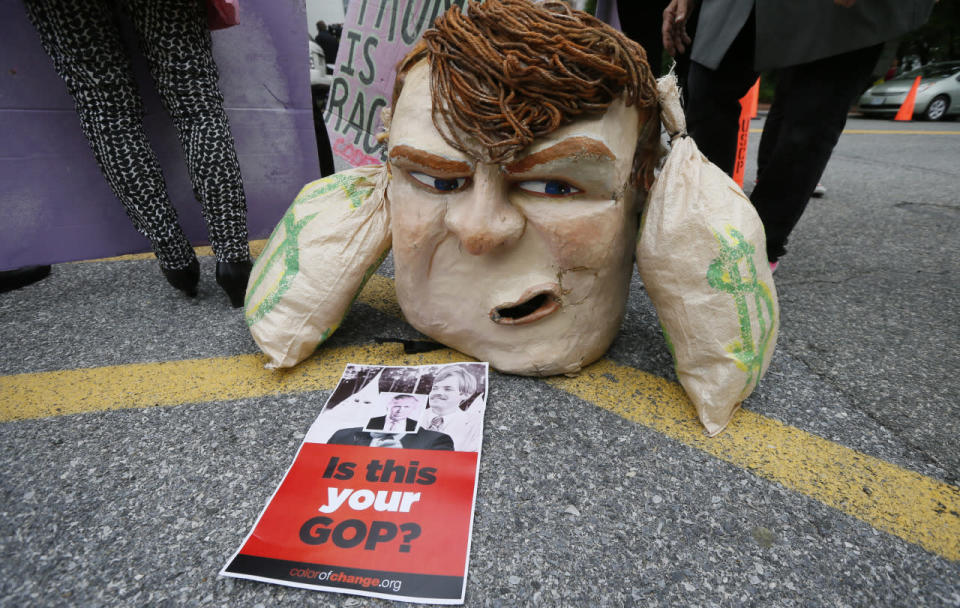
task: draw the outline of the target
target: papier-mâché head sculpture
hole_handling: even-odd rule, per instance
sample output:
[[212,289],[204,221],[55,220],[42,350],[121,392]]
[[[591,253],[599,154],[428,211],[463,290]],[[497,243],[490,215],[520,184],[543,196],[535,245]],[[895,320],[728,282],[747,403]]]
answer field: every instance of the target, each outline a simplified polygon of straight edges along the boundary
[[[558,2],[533,4],[525,0],[490,0],[469,6],[469,16],[450,8],[399,66],[391,116],[385,115],[388,164],[350,169],[306,185],[270,237],[250,276],[245,315],[250,331],[274,367],[291,367],[306,358],[337,329],[350,305],[392,246],[398,299],[405,318],[425,335],[507,372],[532,375],[573,373],[603,355],[618,331],[625,308],[634,257],[675,362],[677,376],[709,434],[719,433],[759,382],[771,360],[779,325],[779,306],[765,250],[763,225],[741,188],[700,153],[687,131],[674,76],[653,80],[642,49],[596,19]],[[661,125],[671,141],[654,182]],[[638,217],[644,196],[643,222],[638,239]]]
[[405,317],[419,332],[512,374],[542,375],[576,372],[605,353],[621,325],[628,293],[642,197],[652,178],[660,135],[656,87],[642,48],[597,19],[555,1],[535,5],[525,0],[495,0],[470,5],[466,16],[455,6],[440,18],[398,68],[388,139],[389,184],[386,192],[391,218],[397,296]]

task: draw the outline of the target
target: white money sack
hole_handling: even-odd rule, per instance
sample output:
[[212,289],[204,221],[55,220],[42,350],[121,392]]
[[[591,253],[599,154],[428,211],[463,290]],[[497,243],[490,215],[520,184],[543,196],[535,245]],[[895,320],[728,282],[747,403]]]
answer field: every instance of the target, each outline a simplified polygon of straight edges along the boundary
[[336,330],[355,298],[389,251],[391,240],[389,212],[384,199],[387,176],[383,165],[348,170],[310,183],[303,188],[272,233],[252,270],[245,301],[245,320],[254,339],[269,359],[267,367],[291,367],[307,357]]
[[685,123],[673,74],[658,81],[661,105],[661,120],[672,139],[671,149],[649,195],[642,219],[637,249],[637,267],[657,311],[667,343],[675,360],[678,379],[696,408],[701,421],[711,437],[723,430],[743,400],[749,396],[769,366],[778,334],[779,312],[777,296],[767,256],[762,221],[738,185],[700,153],[691,137],[685,136]]

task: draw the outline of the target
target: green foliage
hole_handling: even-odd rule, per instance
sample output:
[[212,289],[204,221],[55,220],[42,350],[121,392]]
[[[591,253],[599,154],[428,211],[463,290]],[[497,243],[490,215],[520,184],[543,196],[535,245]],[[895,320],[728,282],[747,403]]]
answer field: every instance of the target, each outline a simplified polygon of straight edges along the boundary
[[773,71],[762,73],[760,77],[759,103],[772,103],[774,96],[777,80],[777,73]]

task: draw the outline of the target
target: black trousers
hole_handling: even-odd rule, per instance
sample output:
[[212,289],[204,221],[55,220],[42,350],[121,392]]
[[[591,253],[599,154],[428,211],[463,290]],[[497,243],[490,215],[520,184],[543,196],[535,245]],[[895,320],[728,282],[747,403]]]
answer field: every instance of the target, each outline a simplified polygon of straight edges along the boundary
[[[660,76],[662,57],[664,49],[661,30],[663,13],[670,0],[619,0],[617,4],[618,16],[623,33],[629,38],[639,43],[645,49],[650,67],[654,76]],[[678,79],[678,84],[684,99],[686,98],[686,80],[690,62],[689,49],[683,54],[675,56],[675,73]],[[687,31],[692,38],[695,34],[695,28],[700,5],[692,9],[687,24]]]
[[[775,261],[785,253],[788,237],[800,218],[843,130],[850,105],[879,57],[882,44],[823,59],[780,69],[774,99],[760,142],[758,181],[750,197],[766,229],[768,260]],[[735,160],[740,111],[739,99],[748,91],[759,75],[753,68],[755,25],[752,14],[715,71],[692,61],[687,84],[689,99],[686,110],[688,131],[707,158],[731,176]]]
[[178,222],[176,211],[170,201],[158,161],[144,134],[142,100],[138,94],[127,50],[121,38],[117,10],[122,7],[131,17],[162,102],[172,118],[181,143],[196,198],[200,201],[216,259],[233,262],[249,259],[245,196],[235,149],[218,84],[218,72],[213,59],[204,5],[194,0],[25,0],[28,15],[39,33],[42,44],[75,101],[82,128],[103,173],[136,228],[149,239],[162,267],[170,269],[184,268],[196,257]]

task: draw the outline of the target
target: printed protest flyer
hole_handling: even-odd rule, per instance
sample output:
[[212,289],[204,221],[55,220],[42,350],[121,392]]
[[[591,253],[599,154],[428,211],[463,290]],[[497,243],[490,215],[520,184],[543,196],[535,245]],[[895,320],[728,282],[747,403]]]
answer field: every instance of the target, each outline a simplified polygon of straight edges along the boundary
[[306,435],[289,470],[242,545],[219,574],[291,586],[423,603],[458,604],[464,599],[488,380],[487,363],[459,363],[444,365],[398,367],[350,365]]

